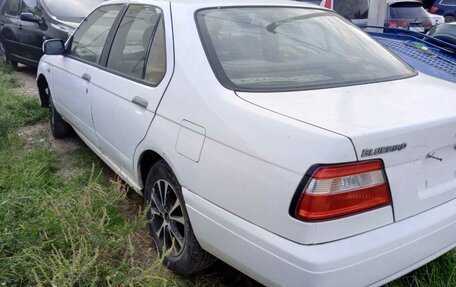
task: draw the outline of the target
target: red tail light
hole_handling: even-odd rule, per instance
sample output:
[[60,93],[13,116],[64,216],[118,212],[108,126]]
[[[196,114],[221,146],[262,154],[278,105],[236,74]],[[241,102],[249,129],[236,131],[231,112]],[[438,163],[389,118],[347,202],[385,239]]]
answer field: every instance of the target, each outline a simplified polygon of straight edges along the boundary
[[388,23],[388,27],[393,28],[398,28],[398,22],[395,22],[391,21],[389,22]]
[[393,28],[399,28],[408,29],[409,27],[409,23],[405,21],[401,21],[399,22],[395,21],[392,21],[388,22],[388,27]]
[[432,22],[430,21],[425,21],[424,23],[424,27],[427,28],[433,27],[432,26]]
[[434,6],[430,8],[429,11],[431,13],[436,13],[439,9],[436,7]]
[[326,8],[331,9],[332,9],[332,0],[326,0],[325,5]]
[[390,193],[387,181],[383,168],[383,163],[379,160],[362,162],[318,167],[312,174],[300,197],[295,210],[295,216],[300,219],[307,221],[312,221],[327,220],[362,212],[389,205],[391,204],[391,200]]

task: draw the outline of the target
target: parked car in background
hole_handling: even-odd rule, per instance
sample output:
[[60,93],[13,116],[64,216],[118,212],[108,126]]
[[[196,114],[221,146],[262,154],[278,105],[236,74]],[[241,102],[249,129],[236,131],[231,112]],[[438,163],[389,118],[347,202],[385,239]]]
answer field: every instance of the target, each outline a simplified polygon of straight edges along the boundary
[[428,14],[429,17],[431,21],[433,26],[435,25],[444,24],[445,22],[445,18],[443,16],[435,14],[433,14],[427,10],[425,9]]
[[432,19],[429,14],[423,7],[422,2],[417,0],[388,0],[388,7],[385,26],[393,28],[401,28],[417,32],[423,33],[428,31],[433,25]]
[[379,286],[407,273],[456,247],[456,157],[455,144],[456,124],[454,84],[418,73],[349,21],[332,11],[308,4],[288,1],[221,0],[117,0],[105,3],[88,16],[65,45],[62,40],[50,40],[44,43],[45,56],[40,61],[37,80],[42,107],[49,108],[51,131],[56,138],[66,137],[70,124],[92,150],[137,192],[143,194],[151,235],[170,270],[187,275],[207,267],[219,258],[267,286],[351,286]]
[[[386,27],[399,28],[420,32],[427,32],[434,24],[444,23],[443,17],[436,15],[432,15],[425,10],[421,1],[415,0],[388,0],[387,5],[385,24]],[[351,20],[356,24],[367,25],[368,20],[370,0],[323,0],[321,5],[334,10],[343,16]]]
[[455,22],[456,20],[456,0],[436,0],[432,6],[429,10],[431,13],[440,15],[444,16],[445,20],[445,22]]
[[[440,25],[435,26],[431,28],[431,30],[427,33],[428,35],[446,42],[451,44],[456,45],[456,22],[451,22],[453,23],[447,23]],[[438,43],[435,44],[439,45]],[[452,51],[455,52],[456,54],[456,51]]]
[[321,0],[321,5],[329,9],[333,9],[334,10],[341,15],[346,18],[352,20],[353,23],[367,25],[370,1],[368,0]]
[[3,0],[4,2],[0,9],[0,59],[14,66],[20,63],[32,66],[37,66],[39,61],[43,54],[42,49],[43,42],[48,39],[58,38],[66,40],[69,36],[79,24],[96,6],[100,4],[104,0]]

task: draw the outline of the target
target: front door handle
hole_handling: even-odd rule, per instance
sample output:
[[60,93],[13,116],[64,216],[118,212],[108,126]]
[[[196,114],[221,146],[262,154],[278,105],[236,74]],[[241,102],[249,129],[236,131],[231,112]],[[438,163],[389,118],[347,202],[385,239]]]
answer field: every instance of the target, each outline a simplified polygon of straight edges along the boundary
[[147,109],[148,105],[148,101],[144,99],[139,97],[135,97],[134,99],[133,97],[132,103],[133,103],[145,109]]
[[85,73],[82,75],[82,79],[88,82],[92,81],[91,80],[91,76]]

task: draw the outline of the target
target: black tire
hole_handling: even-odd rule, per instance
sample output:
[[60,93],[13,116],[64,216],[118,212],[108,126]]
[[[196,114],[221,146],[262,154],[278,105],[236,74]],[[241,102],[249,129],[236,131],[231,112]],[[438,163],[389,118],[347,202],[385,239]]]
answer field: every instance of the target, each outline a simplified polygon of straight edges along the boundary
[[0,61],[8,65],[14,70],[16,70],[18,66],[18,62],[14,61],[10,59],[7,51],[3,43],[4,42],[0,42]]
[[71,129],[70,128],[69,124],[65,122],[61,116],[55,108],[52,97],[48,88],[47,87],[47,92],[49,96],[49,110],[50,126],[53,137],[57,139],[62,139],[66,137],[69,133]]
[[193,232],[185,206],[185,202],[182,193],[181,187],[177,179],[169,166],[165,161],[161,160],[152,166],[148,174],[145,186],[144,197],[144,206],[148,209],[147,216],[149,223],[149,228],[151,236],[154,241],[161,256],[163,257],[164,263],[170,270],[182,275],[189,275],[211,266],[217,259],[202,249],[197,240]]
[[450,15],[444,17],[445,19],[445,23],[449,23],[454,22],[456,21],[456,16]]

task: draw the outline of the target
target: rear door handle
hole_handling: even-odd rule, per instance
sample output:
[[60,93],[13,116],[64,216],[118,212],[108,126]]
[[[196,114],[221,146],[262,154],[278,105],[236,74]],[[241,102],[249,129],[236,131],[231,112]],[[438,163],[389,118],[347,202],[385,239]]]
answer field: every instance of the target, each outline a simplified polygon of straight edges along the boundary
[[82,75],[82,79],[88,82],[91,82],[91,76],[85,73]]
[[133,97],[132,103],[133,103],[145,109],[147,109],[148,105],[148,101],[144,99],[139,97],[135,97],[134,99]]

